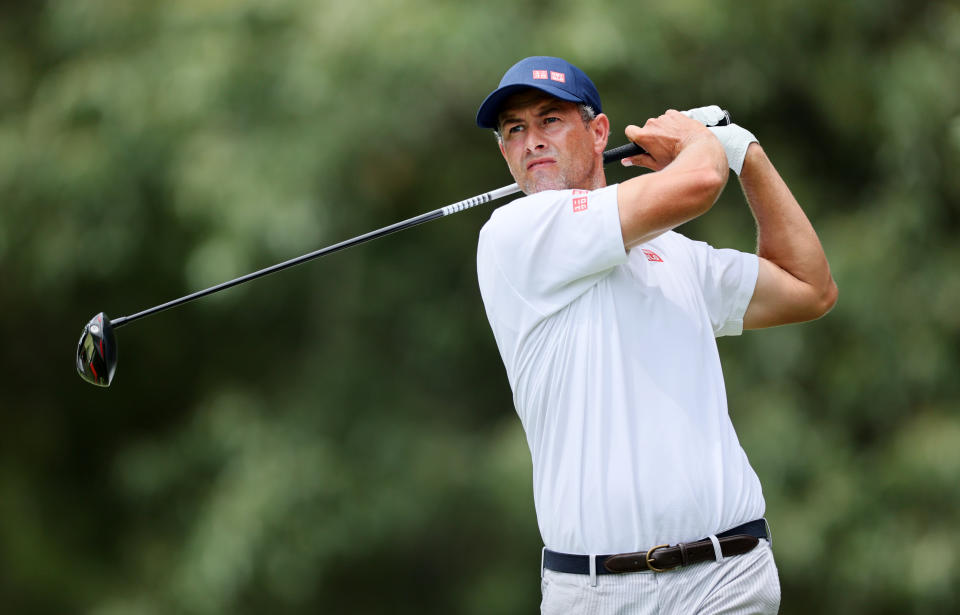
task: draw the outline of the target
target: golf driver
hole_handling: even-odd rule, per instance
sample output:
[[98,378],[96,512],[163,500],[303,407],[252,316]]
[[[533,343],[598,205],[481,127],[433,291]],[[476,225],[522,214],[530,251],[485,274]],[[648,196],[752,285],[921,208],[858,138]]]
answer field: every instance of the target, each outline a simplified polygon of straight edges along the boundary
[[[118,356],[114,330],[141,318],[181,305],[188,302],[361,243],[365,242],[514,194],[520,191],[519,186],[515,183],[446,206],[326,247],[237,278],[130,315],[112,319],[102,312],[93,317],[84,328],[77,347],[76,367],[79,374],[86,382],[106,388],[110,385],[115,374]],[[632,142],[603,153],[603,165],[643,153],[643,149]],[[728,125],[731,121],[729,113],[724,111],[725,117],[716,125]]]

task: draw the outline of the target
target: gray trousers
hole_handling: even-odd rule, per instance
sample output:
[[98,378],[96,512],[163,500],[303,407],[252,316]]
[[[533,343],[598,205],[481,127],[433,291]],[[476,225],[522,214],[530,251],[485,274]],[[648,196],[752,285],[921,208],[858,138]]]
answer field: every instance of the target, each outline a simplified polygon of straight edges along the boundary
[[771,548],[767,540],[761,540],[757,547],[745,554],[726,558],[719,562],[701,563],[661,573],[642,572],[597,576],[594,587],[588,575],[569,574],[545,570],[541,584],[542,596],[541,611],[543,615],[575,614],[604,615],[760,615],[777,614],[780,602],[780,583]]

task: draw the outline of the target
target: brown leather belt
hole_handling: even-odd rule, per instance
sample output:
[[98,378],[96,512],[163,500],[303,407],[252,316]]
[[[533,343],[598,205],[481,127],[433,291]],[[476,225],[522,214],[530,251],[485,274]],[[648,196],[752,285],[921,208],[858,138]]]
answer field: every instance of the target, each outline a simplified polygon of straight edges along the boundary
[[[708,538],[689,543],[680,543],[674,546],[660,545],[644,552],[628,553],[596,556],[596,574],[610,574],[643,571],[662,572],[683,566],[709,561],[714,561],[716,556],[713,542]],[[723,558],[749,552],[756,547],[761,538],[768,539],[769,535],[765,519],[758,519],[726,531],[716,535]],[[565,554],[544,549],[543,558],[543,567],[554,571],[579,574],[590,574],[590,556]]]

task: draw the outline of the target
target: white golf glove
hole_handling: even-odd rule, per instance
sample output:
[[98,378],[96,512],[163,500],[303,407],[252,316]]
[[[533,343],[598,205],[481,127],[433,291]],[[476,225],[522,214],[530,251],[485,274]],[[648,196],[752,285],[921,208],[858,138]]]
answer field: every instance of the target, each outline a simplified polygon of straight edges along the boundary
[[681,111],[681,113],[709,127],[717,125],[727,119],[725,112],[718,105],[707,106]]
[[682,113],[705,124],[719,140],[724,148],[730,169],[739,175],[742,169],[745,157],[750,143],[759,141],[751,132],[735,124],[720,126],[715,125],[725,118],[725,114],[719,106],[713,105],[684,111]]

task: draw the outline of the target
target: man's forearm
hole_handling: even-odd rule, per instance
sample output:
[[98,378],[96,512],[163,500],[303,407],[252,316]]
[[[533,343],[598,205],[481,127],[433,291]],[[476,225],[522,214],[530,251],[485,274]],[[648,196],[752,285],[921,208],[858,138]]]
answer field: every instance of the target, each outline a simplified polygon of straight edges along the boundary
[[829,292],[834,286],[826,256],[815,230],[790,190],[758,143],[754,142],[749,146],[740,177],[742,188],[756,221],[758,229],[757,254],[775,264],[799,280],[823,292]]

